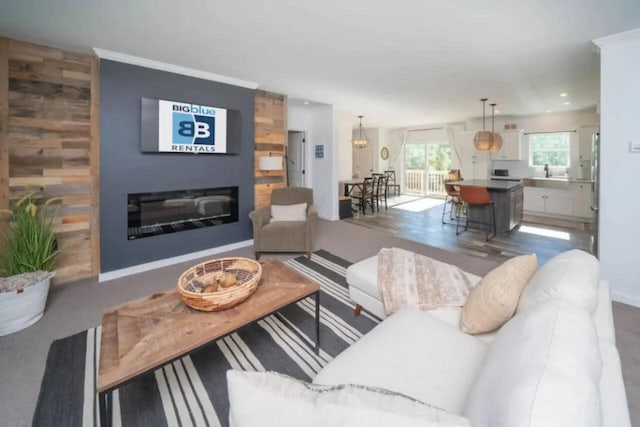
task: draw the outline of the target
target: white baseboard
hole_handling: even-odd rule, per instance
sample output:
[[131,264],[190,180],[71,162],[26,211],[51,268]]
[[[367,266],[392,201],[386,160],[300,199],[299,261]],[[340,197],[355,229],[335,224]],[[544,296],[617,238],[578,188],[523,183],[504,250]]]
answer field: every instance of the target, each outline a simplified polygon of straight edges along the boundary
[[100,283],[131,275],[140,273],[180,263],[221,253],[253,245],[253,239],[243,241],[217,247],[173,257],[150,262],[104,273],[100,273],[98,277],[98,282]]
[[612,300],[618,302],[634,306],[640,308],[640,297],[618,292],[612,290],[611,293]]

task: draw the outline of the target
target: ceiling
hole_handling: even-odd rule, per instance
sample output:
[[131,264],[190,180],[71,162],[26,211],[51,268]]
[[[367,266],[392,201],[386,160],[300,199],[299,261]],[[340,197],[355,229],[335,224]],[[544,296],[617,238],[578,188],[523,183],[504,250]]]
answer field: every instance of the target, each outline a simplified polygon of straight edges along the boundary
[[312,101],[333,104],[338,109],[365,115],[365,125],[405,126],[458,121],[481,115],[481,97],[497,102],[500,113],[520,115],[579,109],[594,106],[599,98],[599,57],[590,40],[640,27],[640,0],[540,0],[523,2],[510,0],[459,0],[439,1],[417,0],[325,0],[316,2],[252,0],[219,1],[211,0],[83,0],[0,0],[0,35],[54,46],[86,50],[95,47],[260,83],[261,88]]

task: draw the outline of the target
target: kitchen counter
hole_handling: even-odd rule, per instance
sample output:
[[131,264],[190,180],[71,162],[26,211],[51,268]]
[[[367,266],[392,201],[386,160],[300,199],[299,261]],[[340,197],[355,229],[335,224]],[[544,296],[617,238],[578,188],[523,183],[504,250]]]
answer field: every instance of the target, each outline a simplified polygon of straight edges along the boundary
[[[493,202],[495,207],[496,232],[500,233],[509,232],[521,224],[523,214],[523,183],[516,181],[490,180],[464,180],[451,183],[459,187],[469,186],[475,186],[486,187]],[[469,210],[469,218],[470,222],[475,222],[490,223],[491,217],[491,213],[488,208],[482,207],[475,207]]]
[[495,180],[464,180],[460,181],[454,182],[455,185],[460,186],[476,186],[485,187],[489,190],[500,191],[507,191],[518,188],[518,187],[522,187],[522,183],[517,181]]

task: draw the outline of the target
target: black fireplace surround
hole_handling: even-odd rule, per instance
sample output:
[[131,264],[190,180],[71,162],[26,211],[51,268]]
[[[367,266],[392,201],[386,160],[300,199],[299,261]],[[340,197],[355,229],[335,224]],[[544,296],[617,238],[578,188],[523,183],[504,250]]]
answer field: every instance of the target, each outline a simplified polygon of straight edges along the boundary
[[230,223],[238,221],[238,186],[233,187],[224,187],[128,194],[127,201],[128,225],[128,239],[131,240],[165,234]]

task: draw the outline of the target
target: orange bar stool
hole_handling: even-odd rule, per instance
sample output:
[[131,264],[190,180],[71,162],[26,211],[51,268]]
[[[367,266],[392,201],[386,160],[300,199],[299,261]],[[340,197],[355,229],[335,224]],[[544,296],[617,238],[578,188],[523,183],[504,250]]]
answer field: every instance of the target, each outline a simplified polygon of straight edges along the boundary
[[447,213],[447,206],[450,206],[449,211],[449,216],[451,221],[455,220],[454,213],[456,218],[460,216],[460,210],[462,206],[462,202],[460,196],[459,187],[451,183],[451,181],[445,181],[444,184],[446,195],[445,202],[443,206],[442,219],[442,223],[446,225],[445,217]]
[[[485,232],[487,241],[496,236],[496,228],[495,205],[491,199],[488,191],[486,187],[472,186],[459,186],[460,198],[466,208],[466,219],[464,227],[464,231],[467,230],[470,222],[482,225]],[[487,211],[491,212],[490,221],[469,220],[472,209]],[[459,235],[460,231],[460,216],[458,216],[456,227],[456,235]],[[493,232],[491,235],[489,232],[489,226]],[[483,215],[486,220],[488,215]]]

